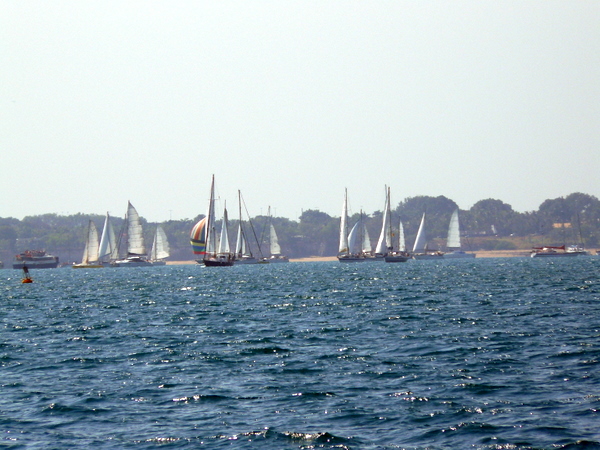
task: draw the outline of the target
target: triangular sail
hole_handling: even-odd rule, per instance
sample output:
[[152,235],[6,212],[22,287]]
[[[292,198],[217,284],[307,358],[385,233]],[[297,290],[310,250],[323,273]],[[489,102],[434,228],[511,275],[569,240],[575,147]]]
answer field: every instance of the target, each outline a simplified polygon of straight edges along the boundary
[[349,249],[348,234],[348,227],[347,223],[348,219],[347,192],[346,188],[345,193],[340,222],[339,250],[337,251],[341,254],[348,253]]
[[99,261],[106,262],[117,259],[118,257],[118,245],[115,232],[111,222],[109,214],[107,212],[106,216],[100,241],[99,250]]
[[423,215],[414,245],[413,250],[414,253],[422,253],[426,251],[426,247],[427,239],[425,229],[425,212]]
[[365,224],[363,224],[363,237],[362,252],[367,253],[371,253],[372,251],[370,236],[369,235],[368,230]]
[[219,254],[228,254],[231,252],[230,248],[228,232],[228,218],[227,209],[225,208],[222,222],[221,233],[219,243]]
[[361,238],[359,235],[361,234],[362,222],[359,220],[352,228],[348,236],[348,240],[349,252],[353,254],[357,254],[361,252],[361,247],[363,243]]
[[400,221],[399,224],[399,249],[397,249],[401,252],[405,252],[406,250],[405,236],[404,229],[402,221]]
[[152,248],[150,254],[151,260],[158,260],[168,258],[170,255],[170,250],[169,245],[166,234],[163,228],[158,224],[156,231],[153,242]]
[[88,232],[86,242],[82,259],[82,264],[87,264],[98,261],[98,252],[99,246],[97,229],[94,222],[90,219],[88,227]]
[[207,214],[206,229],[206,247],[205,258],[207,254],[213,257],[216,253],[217,243],[217,239],[215,223],[214,198],[214,174],[212,177],[210,195],[209,205]]
[[461,248],[460,235],[460,230],[458,213],[458,209],[455,209],[452,214],[450,221],[447,240],[446,246],[449,248],[459,249]]
[[270,223],[270,251],[271,255],[279,255],[281,254],[281,250],[280,246],[278,242],[278,238],[274,227],[272,223]]
[[128,255],[146,255],[146,250],[143,239],[143,231],[139,215],[136,210],[130,202],[128,202],[128,210],[127,214],[128,226]]
[[391,213],[389,193],[389,189],[390,188],[386,187],[386,197],[381,230],[378,242],[375,250],[376,254],[384,255],[388,253],[389,249],[392,247],[391,224]]

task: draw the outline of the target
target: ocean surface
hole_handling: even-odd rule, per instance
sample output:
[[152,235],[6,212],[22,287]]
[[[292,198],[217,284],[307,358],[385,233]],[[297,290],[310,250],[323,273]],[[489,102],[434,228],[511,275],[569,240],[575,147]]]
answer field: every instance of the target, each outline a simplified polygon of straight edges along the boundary
[[320,262],[210,268],[192,265],[143,268],[31,270],[34,284],[22,284],[19,270],[0,270],[0,449],[185,449],[190,448],[305,449],[600,449],[600,256],[564,259],[498,258],[446,261],[413,261],[401,264]]

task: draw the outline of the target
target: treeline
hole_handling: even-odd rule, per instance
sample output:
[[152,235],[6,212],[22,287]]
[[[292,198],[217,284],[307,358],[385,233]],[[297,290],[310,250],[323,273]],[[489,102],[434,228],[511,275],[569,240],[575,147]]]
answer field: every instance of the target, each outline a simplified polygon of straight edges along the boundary
[[[600,201],[594,196],[581,193],[574,193],[567,196],[544,201],[536,211],[520,213],[513,210],[511,206],[497,199],[483,199],[467,210],[460,210],[461,233],[465,247],[470,251],[516,248],[519,236],[528,245],[582,244],[589,248],[598,247],[600,240]],[[59,256],[63,262],[80,261],[89,220],[93,220],[100,231],[104,222],[104,216],[78,214],[66,216],[44,214],[26,217],[22,220],[11,218],[0,218],[0,260],[9,263],[16,253],[28,249],[43,249]],[[273,221],[283,253],[290,257],[330,256],[337,255],[340,219],[317,210],[305,210],[297,221],[279,217],[257,216],[243,223],[254,255],[268,254],[266,231],[269,219]],[[412,245],[424,212],[427,218],[427,233],[430,239],[430,248],[443,248],[451,214],[458,206],[455,202],[445,197],[418,196],[403,200],[391,211],[394,230],[402,220],[408,247]],[[171,244],[171,260],[188,260],[193,258],[189,243],[189,231],[202,216],[191,219],[173,220],[161,223]],[[383,212],[377,211],[363,217],[374,247],[379,236]],[[157,223],[149,223],[142,218],[146,243],[149,248]],[[235,243],[238,221],[230,221],[230,242]],[[124,222],[124,218],[112,218],[115,230],[120,230]],[[354,214],[348,222],[352,224],[359,219],[359,214]]]

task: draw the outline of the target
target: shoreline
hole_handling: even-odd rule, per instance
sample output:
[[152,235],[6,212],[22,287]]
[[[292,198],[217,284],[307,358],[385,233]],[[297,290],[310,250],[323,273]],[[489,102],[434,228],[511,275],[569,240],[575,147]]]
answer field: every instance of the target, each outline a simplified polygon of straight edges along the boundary
[[[530,250],[524,250],[508,250],[486,251],[480,251],[472,252],[476,254],[476,258],[495,258],[518,257],[527,257],[531,254]],[[290,262],[326,262],[337,261],[337,256],[310,256],[312,257],[294,258],[290,258]],[[167,265],[177,265],[198,264],[193,260],[189,260],[185,261],[167,261]]]

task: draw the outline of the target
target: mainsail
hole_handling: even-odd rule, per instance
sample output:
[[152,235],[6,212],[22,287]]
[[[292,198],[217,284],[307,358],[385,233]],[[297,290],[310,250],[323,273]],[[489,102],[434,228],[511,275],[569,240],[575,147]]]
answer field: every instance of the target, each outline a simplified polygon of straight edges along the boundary
[[375,250],[376,254],[383,255],[387,254],[392,247],[391,215],[390,198],[390,192],[389,187],[386,187],[386,198],[381,231],[377,245]]
[[404,229],[402,221],[400,221],[399,224],[399,246],[398,250],[401,252],[405,252],[406,250],[405,236]]
[[231,253],[229,241],[228,230],[228,217],[227,210],[225,207],[224,211],[221,229],[221,232],[219,246],[219,254],[229,254]]
[[130,202],[128,202],[128,210],[127,214],[128,226],[128,255],[146,255],[146,249],[144,244],[142,227],[139,215],[136,210]]
[[341,254],[349,253],[348,236],[348,227],[347,223],[348,219],[347,190],[346,188],[344,199],[341,218],[340,223],[340,227],[339,250],[337,251]]
[[446,246],[449,248],[461,249],[460,232],[458,212],[458,209],[455,209],[452,214],[450,221],[447,240]]
[[278,242],[278,238],[274,227],[272,223],[270,223],[270,251],[271,255],[280,255],[281,253],[281,248]]

